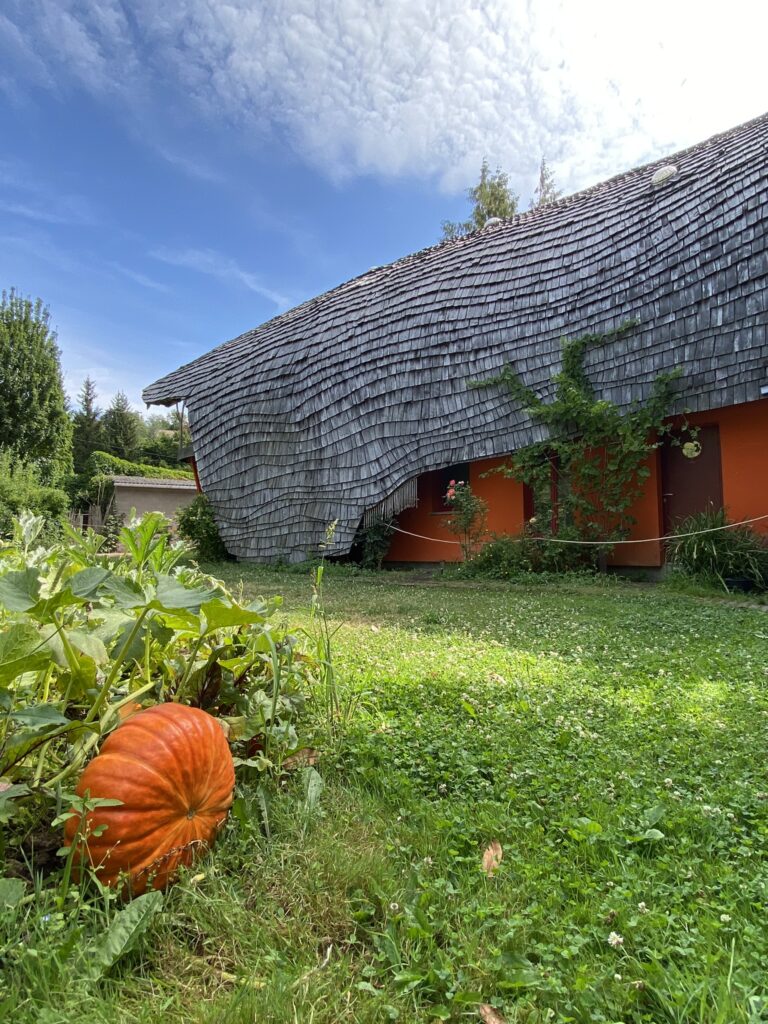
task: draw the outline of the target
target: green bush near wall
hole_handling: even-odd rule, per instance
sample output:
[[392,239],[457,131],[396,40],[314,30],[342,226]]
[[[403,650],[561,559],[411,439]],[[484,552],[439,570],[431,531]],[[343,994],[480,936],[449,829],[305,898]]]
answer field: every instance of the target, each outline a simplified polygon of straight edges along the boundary
[[171,469],[148,464],[131,462],[101,451],[95,451],[89,457],[86,463],[85,474],[89,477],[104,475],[112,475],[161,479],[193,479],[193,471],[186,469]]
[[197,560],[208,562],[231,558],[220,536],[210,503],[205,495],[200,494],[186,507],[179,512],[178,521],[178,531],[181,536],[195,544]]
[[112,476],[141,477],[156,479],[194,479],[193,471],[186,469],[173,469],[125,460],[105,452],[95,451],[86,460],[84,472],[69,478],[68,491],[73,506],[85,512],[90,505],[99,505],[103,513],[109,508],[114,491]]
[[0,456],[0,536],[6,537],[12,534],[13,520],[24,511],[30,511],[42,516],[51,524],[61,520],[67,512],[70,503],[68,494],[62,489],[41,485],[39,472],[33,463],[25,463],[15,459],[6,451],[1,451]]

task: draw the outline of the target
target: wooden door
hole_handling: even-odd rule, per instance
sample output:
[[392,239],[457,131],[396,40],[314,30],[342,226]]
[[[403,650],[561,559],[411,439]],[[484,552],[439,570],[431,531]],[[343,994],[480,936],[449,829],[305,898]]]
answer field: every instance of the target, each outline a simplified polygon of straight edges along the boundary
[[[723,505],[720,442],[718,425],[701,427],[693,449],[684,447],[688,435],[677,438],[682,444],[673,444],[668,437],[661,449],[663,513],[664,532],[669,533],[683,520],[690,516],[713,508],[718,511]],[[695,457],[689,457],[691,450],[696,451],[700,447]]]

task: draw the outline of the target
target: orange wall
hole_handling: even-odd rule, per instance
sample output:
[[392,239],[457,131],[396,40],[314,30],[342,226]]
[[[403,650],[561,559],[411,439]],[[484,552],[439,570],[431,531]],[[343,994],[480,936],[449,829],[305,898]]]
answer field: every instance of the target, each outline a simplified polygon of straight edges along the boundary
[[[421,562],[461,561],[461,552],[456,537],[447,530],[444,524],[450,513],[433,512],[434,473],[425,473],[418,480],[419,507],[403,511],[398,517],[397,524],[400,529],[431,538],[455,542],[449,544],[419,539],[399,533],[394,534],[386,561]],[[523,526],[523,485],[496,473],[483,479],[483,474],[504,463],[505,459],[484,459],[471,464],[469,482],[474,493],[486,500],[489,506],[488,530],[495,533],[518,534]]]
[[[691,423],[697,425],[717,424],[719,428],[722,466],[723,502],[731,522],[768,514],[768,398],[687,417]],[[768,534],[768,519],[751,525],[755,529]]]
[[[688,421],[695,425],[717,424],[719,428],[722,465],[723,499],[730,521],[736,521],[768,514],[768,398],[689,416]],[[470,465],[470,483],[474,492],[489,503],[488,529],[494,533],[516,535],[521,531],[524,520],[523,485],[498,474],[483,479],[482,474],[506,461],[498,458],[479,461]],[[664,532],[661,499],[661,471],[659,454],[655,453],[647,463],[650,473],[644,493],[631,510],[636,522],[630,534],[630,540],[661,536]],[[456,541],[444,526],[448,513],[432,513],[434,474],[428,473],[418,478],[419,507],[405,511],[397,518],[400,529],[442,540]],[[459,545],[423,540],[395,533],[387,561],[421,562],[460,561],[461,556]],[[625,566],[660,566],[663,559],[662,544],[652,541],[647,543],[616,547],[610,564]],[[768,520],[754,524],[754,528],[768,534]]]
[[[659,455],[655,451],[645,464],[650,471],[650,475],[646,481],[644,492],[629,510],[629,514],[636,520],[627,539],[634,540],[659,537],[663,534],[662,525],[661,488],[660,479],[661,473]],[[609,564],[617,566],[657,567],[663,562],[661,542],[652,540],[641,544],[629,544],[616,546],[609,560]]]

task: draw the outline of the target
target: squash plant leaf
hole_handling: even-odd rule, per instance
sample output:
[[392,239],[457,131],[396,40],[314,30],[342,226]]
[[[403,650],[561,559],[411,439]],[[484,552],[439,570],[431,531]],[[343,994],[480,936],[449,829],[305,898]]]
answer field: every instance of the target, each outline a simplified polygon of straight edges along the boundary
[[10,571],[0,578],[0,605],[13,612],[26,612],[33,608],[38,603],[40,591],[40,583],[37,570],[33,568],[27,568],[21,571]]
[[222,628],[229,628],[252,624],[262,624],[266,618],[256,610],[241,607],[235,604],[228,604],[219,598],[204,602],[201,606],[201,611],[205,617],[204,635]]
[[92,633],[81,630],[72,630],[67,635],[71,644],[77,651],[91,659],[95,664],[100,666],[105,664],[108,660],[108,654],[103,641]]
[[134,949],[139,939],[147,929],[163,904],[163,896],[161,892],[153,891],[138,897],[116,914],[101,941],[91,948],[91,965],[90,976],[91,980],[98,980],[124,956]]
[[13,816],[16,810],[15,800],[21,797],[28,795],[30,791],[28,786],[23,784],[14,784],[2,783],[0,786],[0,824],[7,824]]
[[47,666],[51,659],[51,651],[45,646],[45,640],[30,624],[18,623],[11,626],[0,635],[0,683],[9,682],[25,672],[36,671]]
[[152,602],[152,606],[164,610],[188,610],[196,613],[200,611],[201,605],[212,600],[218,593],[216,589],[201,587],[187,587],[174,577],[162,574],[157,574],[156,599]]
[[109,570],[98,567],[88,567],[74,574],[67,583],[67,588],[75,597],[90,601],[98,597],[103,584],[113,575]]
[[17,710],[11,713],[10,718],[14,721],[26,728],[36,732],[44,732],[63,725],[67,726],[77,724],[64,716],[53,706],[49,704],[39,704]]
[[140,607],[146,604],[147,599],[142,588],[130,579],[111,574],[103,582],[101,586],[101,594],[113,599],[115,607],[127,609]]

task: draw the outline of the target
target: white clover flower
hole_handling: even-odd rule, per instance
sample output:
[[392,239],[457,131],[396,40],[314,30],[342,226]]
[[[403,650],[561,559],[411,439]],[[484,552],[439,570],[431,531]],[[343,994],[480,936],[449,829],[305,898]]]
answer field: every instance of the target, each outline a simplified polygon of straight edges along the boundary
[[614,977],[614,981],[619,982],[623,981],[622,980],[622,975],[618,973],[617,973],[612,977]]
[[618,933],[612,931],[609,935],[607,941],[611,947],[617,949],[622,947],[624,943],[624,938]]
[[646,902],[640,901],[637,906],[638,911],[642,914],[649,912],[647,907]]
[[721,913],[720,918],[721,923],[729,923],[731,920],[731,916],[728,914],[722,914]]

